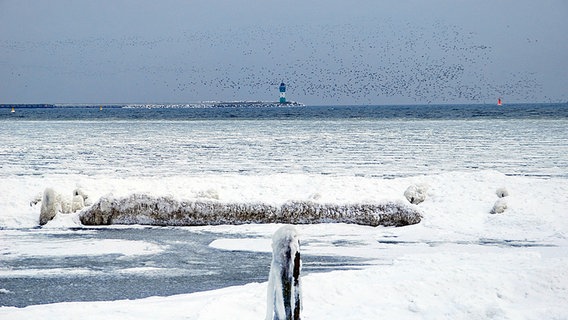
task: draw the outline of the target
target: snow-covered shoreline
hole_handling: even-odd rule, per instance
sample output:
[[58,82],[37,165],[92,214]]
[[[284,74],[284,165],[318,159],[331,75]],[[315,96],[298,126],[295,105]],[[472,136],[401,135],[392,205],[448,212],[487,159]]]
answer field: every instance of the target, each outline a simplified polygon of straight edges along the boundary
[[[91,204],[98,199],[118,199],[141,195],[150,199],[164,197],[173,201],[184,201],[247,204],[261,203],[267,206],[278,207],[291,202],[334,205],[346,205],[375,204],[383,202],[409,203],[404,194],[409,186],[418,185],[426,186],[426,201],[414,206],[424,213],[424,219],[420,224],[429,227],[444,228],[448,234],[456,233],[463,234],[467,231],[476,236],[481,232],[490,238],[502,232],[509,233],[514,231],[507,224],[523,226],[531,236],[538,232],[555,235],[554,230],[561,229],[560,237],[567,237],[564,224],[558,218],[567,212],[568,201],[564,195],[568,193],[568,180],[563,178],[547,178],[508,176],[498,172],[488,171],[451,172],[440,174],[388,179],[360,177],[293,174],[278,174],[262,176],[225,175],[160,177],[135,177],[126,179],[102,176],[64,175],[17,177],[5,177],[3,181],[6,187],[0,197],[0,227],[4,229],[31,228],[38,226],[39,215],[41,204],[35,202],[46,188],[52,188],[61,194],[70,196],[75,188],[81,188],[89,197]],[[45,228],[81,227],[79,212],[72,214],[59,214]],[[508,209],[497,218],[489,214],[499,198],[507,204]],[[501,199],[498,194],[503,188],[511,195]],[[474,230],[475,224],[484,222]]]
[[[82,176],[66,176],[7,178],[9,186],[0,204],[3,213],[0,234],[7,238],[12,229],[35,227],[39,208],[28,204],[47,185],[63,192],[78,186],[95,198],[110,194],[121,197],[140,192],[152,195],[166,195],[180,199],[217,199],[225,201],[264,201],[277,204],[290,200],[315,199],[329,203],[343,203],[385,199],[405,201],[404,192],[410,184],[428,184],[427,199],[418,206],[425,216],[419,224],[398,228],[339,224],[297,225],[303,253],[368,258],[371,264],[359,270],[337,271],[307,275],[303,279],[304,309],[302,319],[371,319],[376,318],[415,319],[564,319],[568,317],[565,306],[568,302],[568,210],[568,179],[509,176],[493,171],[474,171],[391,179],[380,179],[357,177],[328,177],[303,175],[187,177],[167,178],[163,181],[141,178],[122,180],[115,178],[96,179]],[[47,319],[83,318],[88,319],[149,319],[166,316],[171,319],[261,319],[266,311],[266,283],[253,283],[243,286],[176,296],[100,302],[69,302],[20,308],[0,307],[0,317],[10,319],[42,318]],[[192,227],[194,231],[212,231],[221,235],[209,245],[215,249],[270,252],[270,236],[280,225],[246,224]],[[60,215],[43,227],[44,231],[81,227],[77,214]],[[498,215],[489,213],[498,199],[506,201],[506,210]],[[17,244],[2,242],[3,252],[19,251]],[[497,190],[506,188],[508,196],[500,199]],[[10,294],[11,289],[1,287],[0,296]],[[69,253],[77,252],[70,243]]]
[[[436,246],[420,245],[398,249],[392,243],[373,248],[362,246],[345,249],[351,253],[379,257],[383,260],[360,270],[339,271],[311,274],[303,277],[304,306],[302,319],[367,319],[385,317],[396,319],[562,319],[567,316],[565,309],[567,299],[565,293],[568,288],[568,275],[564,271],[568,260],[565,242],[558,247],[518,247],[463,245],[449,243]],[[96,302],[68,302],[22,308],[0,307],[0,316],[12,319],[40,318],[45,319],[153,319],[166,316],[171,319],[261,319],[266,310],[266,282],[197,293],[140,299]],[[377,228],[343,225],[308,225],[299,227],[303,236],[312,239],[333,235],[337,237],[347,236],[365,238],[376,234]],[[207,227],[245,234],[251,231],[267,235],[279,225],[250,225],[242,226]],[[341,252],[341,249],[328,247],[330,251]],[[378,227],[392,234],[393,229]],[[320,233],[327,228],[327,234],[322,237]],[[264,247],[259,240],[259,248]]]
[[[389,180],[359,177],[310,175],[302,174],[280,174],[251,176],[235,175],[186,176],[154,177],[133,177],[125,179],[106,176],[66,175],[28,176],[24,178],[17,176],[3,178],[7,189],[2,194],[0,224],[3,228],[28,228],[37,226],[41,204],[36,202],[47,187],[64,196],[71,197],[74,190],[79,187],[87,194],[91,203],[101,199],[118,199],[141,195],[153,198],[165,197],[174,201],[193,201],[241,204],[245,205],[259,203],[269,206],[279,207],[290,202],[302,202],[319,204],[340,205],[375,204],[383,202],[408,202],[404,196],[404,192],[409,185],[422,181],[422,177]],[[77,214],[60,214],[47,226],[81,226]]]

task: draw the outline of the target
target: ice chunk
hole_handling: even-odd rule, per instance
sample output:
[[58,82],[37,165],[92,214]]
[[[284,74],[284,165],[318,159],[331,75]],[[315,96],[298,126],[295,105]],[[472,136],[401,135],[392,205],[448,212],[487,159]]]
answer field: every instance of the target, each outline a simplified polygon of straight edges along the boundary
[[50,188],[46,188],[44,191],[41,203],[41,205],[39,222],[40,226],[45,224],[54,218],[57,212],[61,211],[61,207],[58,198],[57,194],[54,189]]
[[509,196],[508,190],[507,189],[503,187],[504,188],[499,188],[496,190],[496,194],[499,198],[503,198]]
[[502,213],[507,209],[507,204],[505,200],[506,199],[501,198],[497,200],[494,205],[490,212],[491,214],[495,214]]
[[416,184],[408,187],[404,193],[404,195],[409,202],[413,204],[418,204],[424,201],[426,198],[428,187],[427,185],[423,184]]

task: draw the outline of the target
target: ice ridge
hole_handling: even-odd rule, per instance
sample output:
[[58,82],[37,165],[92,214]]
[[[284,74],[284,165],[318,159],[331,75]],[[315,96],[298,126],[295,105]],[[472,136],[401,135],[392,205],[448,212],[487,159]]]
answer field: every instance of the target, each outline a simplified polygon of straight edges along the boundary
[[168,197],[157,197],[144,194],[133,194],[127,197],[120,198],[104,197],[81,212],[79,216],[81,221],[85,225],[105,225],[116,224],[129,225],[134,224],[164,226],[197,226],[208,225],[264,223],[308,224],[325,223],[344,223],[373,226],[402,226],[420,223],[422,215],[416,206],[399,201],[388,201],[380,203],[338,204],[325,204],[308,201],[290,201],[280,205],[274,205],[260,202],[252,203],[225,203],[211,200],[181,201]]

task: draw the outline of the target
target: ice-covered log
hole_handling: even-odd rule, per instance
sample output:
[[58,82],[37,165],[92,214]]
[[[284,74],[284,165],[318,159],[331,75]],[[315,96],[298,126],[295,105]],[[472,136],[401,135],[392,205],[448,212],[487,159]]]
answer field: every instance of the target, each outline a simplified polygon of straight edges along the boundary
[[134,194],[128,197],[120,198],[102,198],[91,206],[80,213],[81,222],[86,225],[129,224],[134,224],[168,226],[188,226],[234,224],[267,223],[307,224],[322,223],[347,223],[374,226],[402,226],[419,223],[421,219],[421,213],[416,207],[399,201],[395,201],[372,204],[324,204],[308,201],[298,201],[288,202],[278,206],[259,202],[255,203],[226,203],[213,200],[179,201],[169,197],[155,197],[143,194]]

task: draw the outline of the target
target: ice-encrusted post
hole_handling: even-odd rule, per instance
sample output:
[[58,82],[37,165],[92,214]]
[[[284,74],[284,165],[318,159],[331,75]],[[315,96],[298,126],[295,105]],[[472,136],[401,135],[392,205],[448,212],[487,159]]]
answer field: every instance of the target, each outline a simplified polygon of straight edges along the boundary
[[267,300],[267,311],[266,320],[299,320],[302,306],[301,301],[301,287],[300,274],[301,264],[299,242],[299,238],[296,229],[292,226],[283,226],[274,233],[272,241],[273,255],[269,276]]

